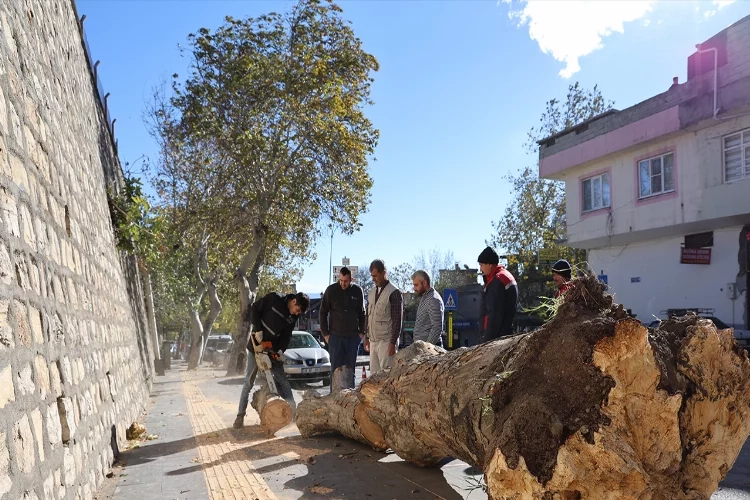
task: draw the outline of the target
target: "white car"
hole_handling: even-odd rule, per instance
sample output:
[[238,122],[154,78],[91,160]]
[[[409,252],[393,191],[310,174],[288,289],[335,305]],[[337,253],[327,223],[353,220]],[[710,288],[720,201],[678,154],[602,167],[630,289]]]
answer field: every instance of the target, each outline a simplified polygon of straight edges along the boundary
[[294,331],[287,350],[283,353],[284,371],[290,381],[298,380],[308,382],[323,381],[323,386],[328,386],[330,382],[331,367],[329,355],[310,333],[302,331]]

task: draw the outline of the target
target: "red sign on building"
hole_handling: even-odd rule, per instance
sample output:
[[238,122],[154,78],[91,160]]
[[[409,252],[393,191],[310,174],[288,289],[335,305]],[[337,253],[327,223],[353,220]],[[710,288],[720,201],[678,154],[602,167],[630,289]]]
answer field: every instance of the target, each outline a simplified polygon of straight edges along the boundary
[[681,248],[681,264],[696,264],[707,265],[711,263],[711,248]]

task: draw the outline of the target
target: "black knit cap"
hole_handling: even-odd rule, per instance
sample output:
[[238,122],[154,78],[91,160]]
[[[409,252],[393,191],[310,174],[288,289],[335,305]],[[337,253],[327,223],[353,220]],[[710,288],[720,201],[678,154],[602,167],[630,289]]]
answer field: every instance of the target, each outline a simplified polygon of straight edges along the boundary
[[572,269],[568,261],[564,259],[561,259],[554,263],[552,267],[553,273],[559,274],[568,280],[571,280],[572,274]]
[[492,248],[488,246],[481,252],[477,259],[478,263],[483,264],[488,264],[495,265],[499,264],[499,256]]

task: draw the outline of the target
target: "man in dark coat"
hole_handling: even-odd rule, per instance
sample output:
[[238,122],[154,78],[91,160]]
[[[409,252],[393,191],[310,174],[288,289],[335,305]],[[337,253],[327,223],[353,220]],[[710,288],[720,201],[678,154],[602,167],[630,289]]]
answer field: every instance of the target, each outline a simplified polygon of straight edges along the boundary
[[362,289],[352,282],[351,271],[346,267],[341,267],[338,282],[331,285],[324,291],[319,313],[319,318],[321,333],[326,341],[331,359],[331,377],[337,368],[347,366],[351,368],[351,380],[347,381],[350,387],[354,388],[357,352],[360,341],[364,339],[365,323],[364,297]]
[[[236,419],[233,425],[236,428],[243,428],[250,392],[254,384],[258,371],[254,352],[270,351],[272,360],[272,374],[280,396],[286,400],[294,408],[294,400],[290,384],[284,373],[281,356],[288,347],[298,317],[306,311],[309,305],[309,297],[303,293],[284,295],[280,293],[270,293],[254,302],[245,313],[251,324],[251,332],[249,336],[246,374]],[[256,342],[256,337],[262,338],[260,343]]]
[[518,290],[515,278],[505,267],[499,264],[499,256],[492,248],[486,247],[478,257],[479,268],[483,276],[484,286],[482,297],[480,328],[481,332],[480,343],[487,342],[513,333],[513,321],[516,311],[518,299]]

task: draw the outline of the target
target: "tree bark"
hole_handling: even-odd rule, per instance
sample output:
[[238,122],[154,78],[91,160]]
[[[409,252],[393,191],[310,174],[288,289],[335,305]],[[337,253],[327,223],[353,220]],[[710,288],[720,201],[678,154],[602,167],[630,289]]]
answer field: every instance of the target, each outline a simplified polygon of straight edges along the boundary
[[192,302],[188,300],[188,304],[191,308],[191,343],[188,358],[188,370],[193,370],[197,368],[203,347],[203,327],[200,318],[199,312],[192,303]]
[[709,498],[732,465],[750,432],[750,362],[745,351],[737,346],[731,330],[717,331],[710,321],[693,316],[663,322],[659,330],[648,330],[612,302],[594,276],[577,280],[550,322],[533,332],[447,353],[436,346],[419,342],[396,354],[393,369],[371,376],[355,390],[346,390],[324,397],[307,393],[297,412],[297,424],[303,436],[334,431],[382,450],[392,448],[401,458],[421,466],[432,466],[445,457],[456,457],[484,470],[489,499],[608,498],[616,499]]
[[331,393],[338,392],[345,389],[350,389],[354,387],[352,380],[353,380],[353,371],[351,367],[343,365],[337,368],[331,375]]
[[203,323],[202,328],[202,344],[203,348],[201,349],[198,364],[202,363],[208,338],[212,331],[213,324],[221,312],[223,307],[218,294],[217,286],[218,276],[213,276],[206,282],[210,304],[209,314]]
[[165,363],[161,355],[162,346],[159,337],[156,322],[156,318],[154,305],[152,284],[150,274],[143,263],[141,259],[138,260],[141,267],[144,287],[146,313],[148,317],[148,324],[154,344],[154,362],[156,374],[161,376],[165,376]]
[[293,418],[293,410],[289,403],[281,397],[270,393],[266,381],[261,379],[261,388],[253,393],[251,404],[260,417],[261,427],[264,431],[271,435],[291,423]]
[[246,361],[246,347],[248,342],[251,324],[248,312],[255,300],[259,283],[260,272],[264,259],[264,251],[266,240],[266,232],[263,226],[259,225],[254,232],[255,237],[250,249],[235,272],[235,279],[237,283],[241,309],[238,327],[238,335],[231,353],[226,375],[235,376],[244,373]]

